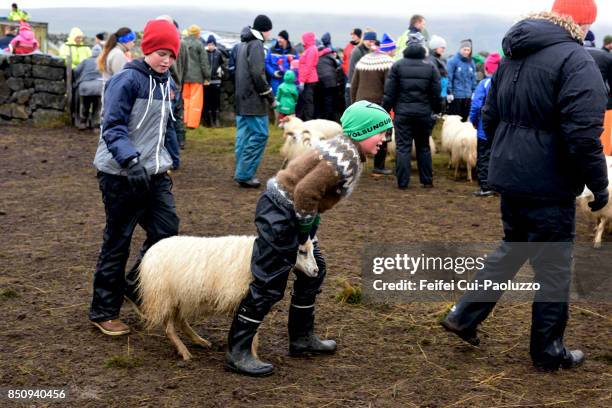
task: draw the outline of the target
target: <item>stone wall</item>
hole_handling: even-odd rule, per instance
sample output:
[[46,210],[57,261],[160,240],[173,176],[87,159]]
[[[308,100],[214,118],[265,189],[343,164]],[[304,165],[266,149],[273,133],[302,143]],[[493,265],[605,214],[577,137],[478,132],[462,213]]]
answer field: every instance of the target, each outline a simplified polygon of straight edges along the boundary
[[63,60],[45,54],[34,54],[32,55],[19,55],[5,56],[0,59],[0,119],[17,123],[24,122],[36,125],[59,120],[66,117],[66,68]]

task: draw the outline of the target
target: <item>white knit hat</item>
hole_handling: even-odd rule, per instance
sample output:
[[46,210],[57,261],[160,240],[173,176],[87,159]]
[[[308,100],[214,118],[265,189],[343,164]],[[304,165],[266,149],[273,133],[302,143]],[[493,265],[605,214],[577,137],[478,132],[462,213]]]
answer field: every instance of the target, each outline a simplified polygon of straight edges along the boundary
[[429,48],[433,50],[437,49],[438,48],[446,48],[447,44],[445,40],[441,37],[436,35],[432,35],[430,40],[429,41]]

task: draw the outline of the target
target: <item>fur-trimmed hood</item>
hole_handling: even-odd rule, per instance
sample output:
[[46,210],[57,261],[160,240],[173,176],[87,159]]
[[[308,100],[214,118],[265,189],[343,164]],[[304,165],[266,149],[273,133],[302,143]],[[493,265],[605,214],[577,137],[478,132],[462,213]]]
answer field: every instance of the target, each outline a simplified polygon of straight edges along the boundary
[[505,36],[502,42],[502,46],[506,57],[511,58],[522,58],[552,45],[564,42],[575,42],[582,45],[583,39],[583,34],[582,29],[569,18],[562,17],[556,14],[548,12],[542,12],[529,15],[524,19],[512,26]]

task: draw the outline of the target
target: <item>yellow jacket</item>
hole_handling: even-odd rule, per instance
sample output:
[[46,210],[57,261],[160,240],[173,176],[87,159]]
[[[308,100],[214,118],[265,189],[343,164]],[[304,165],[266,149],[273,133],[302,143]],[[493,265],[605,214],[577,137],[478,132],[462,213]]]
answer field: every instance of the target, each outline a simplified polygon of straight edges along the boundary
[[16,10],[11,10],[11,11],[8,16],[8,20],[11,21],[28,21],[30,18],[29,14],[26,11],[18,9]]
[[71,30],[67,41],[61,47],[59,51],[59,56],[65,60],[70,54],[71,58],[71,65],[73,69],[80,63],[91,56],[91,49],[89,46],[82,44],[76,44],[75,37],[84,37],[83,32],[77,27],[71,28]]

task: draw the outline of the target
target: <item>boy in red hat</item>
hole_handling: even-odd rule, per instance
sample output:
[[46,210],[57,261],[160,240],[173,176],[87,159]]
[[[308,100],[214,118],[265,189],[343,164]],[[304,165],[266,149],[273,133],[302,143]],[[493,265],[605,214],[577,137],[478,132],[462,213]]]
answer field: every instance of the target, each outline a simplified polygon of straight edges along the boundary
[[[106,225],[93,283],[93,297],[89,313],[90,321],[105,334],[113,336],[127,334],[131,329],[118,318],[124,296],[137,304],[136,287],[139,260],[146,251],[159,240],[177,234],[179,222],[171,189],[172,182],[167,172],[172,167],[172,160],[165,146],[166,133],[173,130],[172,101],[175,91],[169,70],[179,52],[180,42],[178,32],[173,24],[164,20],[153,20],[146,23],[141,48],[146,57],[130,62],[107,82],[104,94],[105,105],[99,144],[94,160],[106,213]],[[129,255],[131,238],[136,225],[140,225],[146,232],[147,237],[141,249],[139,259],[126,276],[125,268]]]

